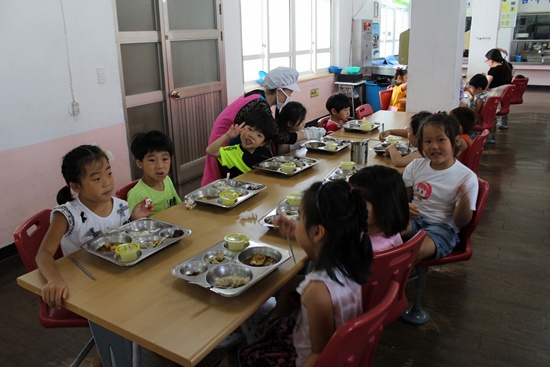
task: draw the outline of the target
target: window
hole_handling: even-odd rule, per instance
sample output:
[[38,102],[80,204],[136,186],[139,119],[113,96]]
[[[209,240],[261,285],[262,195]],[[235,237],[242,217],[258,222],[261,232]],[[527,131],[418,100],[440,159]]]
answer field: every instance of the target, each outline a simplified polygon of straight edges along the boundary
[[381,24],[380,47],[380,57],[386,57],[392,55],[397,55],[399,52],[399,37],[401,33],[409,28],[409,6],[398,5],[388,2],[381,3],[381,18],[380,22]]
[[321,70],[325,70],[330,66],[333,52],[332,45],[332,0],[241,0],[241,14],[244,82],[250,84],[256,81],[259,76],[258,71],[268,71],[279,66],[293,67],[302,74],[311,74]]

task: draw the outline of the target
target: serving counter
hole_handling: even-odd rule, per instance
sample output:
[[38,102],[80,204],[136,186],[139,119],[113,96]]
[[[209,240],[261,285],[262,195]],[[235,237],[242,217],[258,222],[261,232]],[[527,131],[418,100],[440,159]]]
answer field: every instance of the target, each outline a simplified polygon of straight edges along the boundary
[[[170,274],[172,268],[222,240],[227,233],[243,233],[254,241],[289,249],[286,239],[280,238],[278,232],[260,224],[255,220],[240,220],[239,215],[245,211],[257,213],[258,218],[268,212],[289,194],[299,192],[310,186],[313,182],[321,180],[342,161],[350,159],[350,150],[347,148],[338,153],[308,152],[306,156],[320,160],[318,164],[293,176],[287,176],[255,169],[236,179],[265,184],[267,188],[232,209],[199,204],[191,211],[181,204],[157,214],[155,218],[193,230],[191,234],[134,266],[124,267],[108,261],[83,250],[79,250],[71,255],[87,268],[97,280],[90,279],[66,257],[56,260],[58,269],[67,283],[70,291],[69,296],[65,301],[66,308],[115,333],[184,366],[195,366],[222,341],[240,325],[297,273],[307,261],[306,255],[295,242],[293,247],[296,263],[291,259],[283,263],[274,271],[237,297],[223,297],[204,288],[187,282]],[[366,118],[372,122],[384,122],[385,128],[401,128],[407,126],[411,113],[380,111]],[[46,282],[38,270],[18,277],[17,284],[38,295]],[[340,132],[334,134],[351,139],[377,138],[379,131],[363,135]],[[379,164],[392,165],[389,158],[377,156],[370,150],[368,164]]]

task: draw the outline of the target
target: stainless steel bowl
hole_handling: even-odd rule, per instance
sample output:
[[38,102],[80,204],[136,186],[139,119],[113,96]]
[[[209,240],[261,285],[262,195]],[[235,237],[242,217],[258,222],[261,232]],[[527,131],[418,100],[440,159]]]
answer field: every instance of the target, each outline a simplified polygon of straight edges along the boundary
[[221,191],[220,190],[209,188],[211,189],[204,189],[198,190],[189,194],[189,196],[192,200],[197,201],[209,200],[213,200],[218,198]]
[[98,237],[89,245],[90,248],[97,251],[102,246],[107,243],[114,244],[119,244],[128,243],[132,242],[132,237],[126,233],[120,232],[116,232],[118,233],[114,233]]
[[187,276],[196,276],[201,274],[205,272],[208,268],[208,267],[205,263],[198,261],[192,261],[185,263],[179,270],[182,275]]
[[130,235],[135,236],[141,236],[151,234],[156,231],[162,228],[162,223],[151,219],[143,219],[132,222],[125,227],[125,232]]
[[[261,246],[255,246],[257,247],[252,247],[242,251],[238,256],[238,260],[242,263],[251,266],[255,266],[259,267],[270,266],[276,265],[282,258],[282,254],[277,250],[269,247]],[[267,265],[256,265],[250,264],[250,260],[255,256],[253,255],[260,255],[267,256],[275,260],[275,263]]]
[[[213,287],[217,287],[216,282],[223,278],[231,276],[235,276],[249,279],[249,282],[252,281],[253,277],[252,271],[247,267],[242,265],[234,264],[227,264],[214,267],[207,273],[206,277],[206,281]],[[238,287],[230,287],[232,286],[224,287],[218,287],[219,288],[240,288]],[[240,285],[243,286],[249,283]]]

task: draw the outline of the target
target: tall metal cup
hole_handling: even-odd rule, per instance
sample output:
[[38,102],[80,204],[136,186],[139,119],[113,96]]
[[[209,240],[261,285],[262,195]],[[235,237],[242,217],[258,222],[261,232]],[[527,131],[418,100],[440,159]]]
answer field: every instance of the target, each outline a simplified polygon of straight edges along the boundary
[[351,151],[350,160],[355,162],[356,164],[361,165],[367,165],[368,149],[368,143],[369,139],[365,139],[365,140],[357,142],[351,142]]

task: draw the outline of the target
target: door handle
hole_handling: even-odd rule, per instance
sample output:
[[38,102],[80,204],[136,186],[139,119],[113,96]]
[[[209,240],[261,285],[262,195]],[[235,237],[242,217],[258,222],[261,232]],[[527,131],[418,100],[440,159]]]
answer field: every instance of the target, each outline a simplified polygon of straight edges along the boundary
[[181,93],[179,91],[175,90],[173,91],[172,91],[170,95],[172,99],[177,99],[181,98]]

